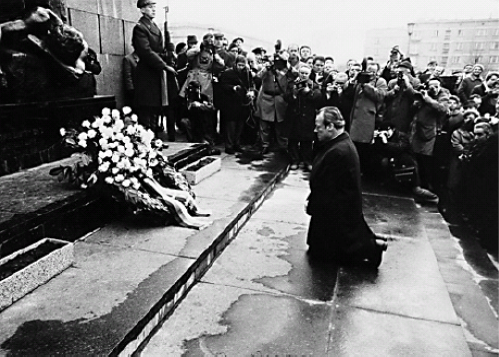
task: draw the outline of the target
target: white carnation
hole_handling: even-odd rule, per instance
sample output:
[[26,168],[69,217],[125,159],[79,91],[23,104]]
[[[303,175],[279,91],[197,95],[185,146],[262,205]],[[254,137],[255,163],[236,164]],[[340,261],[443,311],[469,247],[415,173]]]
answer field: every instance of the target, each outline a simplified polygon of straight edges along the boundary
[[125,126],[123,121],[118,118],[115,123],[113,127],[113,130],[118,133],[120,133],[124,127]]
[[101,113],[102,113],[103,116],[109,116],[111,114],[111,110],[108,108],[103,108]]
[[126,149],[125,154],[126,156],[130,157],[134,156],[135,151],[133,149],[129,148],[130,149]]
[[122,141],[124,137],[124,135],[120,132],[119,131],[116,135],[116,139]]
[[128,106],[126,106],[122,108],[122,111],[124,115],[127,115],[131,113],[132,111],[132,109]]
[[65,136],[66,134],[66,130],[63,128],[60,129],[60,134],[61,136]]
[[120,111],[116,109],[114,109],[111,111],[111,115],[114,120],[118,120],[120,117]]
[[95,130],[92,129],[88,131],[88,138],[92,139],[95,138],[95,137],[97,133]]
[[[124,140],[125,144],[125,148],[128,149],[133,149],[134,145],[130,141],[126,141],[126,143]],[[126,140],[129,137],[125,137]]]
[[105,182],[108,184],[113,184],[114,182],[114,178],[110,176],[109,176],[105,178]]
[[111,169],[111,173],[114,175],[117,175],[119,173],[119,169],[116,167],[115,167]]
[[105,162],[99,166],[99,170],[100,172],[104,172],[108,171],[110,166],[109,162]]
[[120,159],[120,156],[119,155],[115,153],[115,154],[112,155],[111,160],[113,163],[117,163]]
[[88,147],[87,146],[87,144],[86,140],[80,140],[78,143],[78,145],[84,148]]
[[126,128],[126,132],[128,135],[132,135],[136,133],[136,127],[132,125],[131,125]]
[[81,141],[82,140],[86,140],[88,139],[88,135],[85,133],[83,132],[78,135],[78,139]]
[[99,140],[99,144],[103,149],[106,148],[107,148],[108,144],[108,142],[106,138],[102,138]]
[[129,187],[131,183],[130,180],[126,179],[122,182],[122,186],[125,187]]
[[113,155],[111,150],[106,150],[105,152],[105,156],[103,157],[112,157],[112,155]]
[[120,144],[117,148],[118,152],[123,153],[125,153],[125,146],[121,145]]
[[83,120],[82,127],[86,128],[90,128],[90,124],[91,125],[89,121],[87,120],[85,120],[84,122]]
[[120,174],[115,177],[115,181],[119,183],[120,182],[121,182],[125,179],[124,175]]
[[138,116],[136,114],[132,114],[131,116],[131,120],[136,123],[138,122]]

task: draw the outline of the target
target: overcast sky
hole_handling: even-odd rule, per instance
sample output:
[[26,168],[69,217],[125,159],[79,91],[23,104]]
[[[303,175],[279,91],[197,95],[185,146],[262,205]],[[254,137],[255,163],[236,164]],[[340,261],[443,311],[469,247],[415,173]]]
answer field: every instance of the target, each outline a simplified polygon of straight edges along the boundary
[[362,58],[366,31],[374,28],[405,27],[408,22],[415,22],[419,20],[499,18],[499,0],[438,0],[421,2],[416,0],[380,0],[368,2],[364,0],[311,1],[303,0],[186,0],[158,0],[158,5],[169,5],[168,19],[170,24],[194,23],[205,24],[209,27],[218,27],[232,30],[243,35],[251,35],[273,42],[279,38],[285,46],[291,42],[310,45],[315,53],[325,55],[333,55],[340,63],[352,57]]

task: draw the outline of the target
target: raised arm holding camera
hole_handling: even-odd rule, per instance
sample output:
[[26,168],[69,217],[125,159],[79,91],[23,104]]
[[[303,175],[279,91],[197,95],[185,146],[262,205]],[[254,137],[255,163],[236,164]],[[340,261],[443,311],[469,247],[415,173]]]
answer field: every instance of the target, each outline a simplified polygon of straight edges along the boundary
[[261,118],[260,123],[260,130],[262,146],[261,154],[267,154],[269,150],[272,126],[274,127],[278,145],[281,150],[287,151],[287,137],[285,129],[285,120],[288,104],[287,102],[292,94],[291,91],[291,86],[297,76],[292,72],[288,70],[287,63],[289,55],[286,51],[279,50],[275,53],[271,62],[265,62],[265,68],[258,74],[262,81],[262,85],[257,100],[257,105],[258,117]]
[[374,133],[376,119],[384,100],[388,88],[385,80],[377,75],[379,68],[378,64],[371,60],[365,59],[363,69],[365,70],[359,73],[354,77],[355,89],[355,95],[351,115],[351,120],[350,135],[352,140],[356,145],[359,155],[363,171],[368,170],[370,165],[370,151],[369,146],[372,141]]
[[412,120],[412,107],[416,90],[421,86],[420,81],[412,75],[413,66],[409,58],[402,60],[396,68],[397,76],[388,83],[388,89],[385,101],[386,108],[384,114],[384,120],[392,123],[397,130],[403,133],[409,133]]
[[316,113],[316,109],[320,106],[322,97],[320,87],[317,83],[315,83],[310,79],[311,69],[308,65],[302,65],[299,69],[299,77],[295,80],[293,90],[293,95],[289,102],[288,115],[289,126],[288,151],[291,158],[291,164],[290,169],[294,170],[298,168],[299,164],[303,162],[303,166],[306,171],[311,171],[312,167],[312,145],[314,138],[314,124]]

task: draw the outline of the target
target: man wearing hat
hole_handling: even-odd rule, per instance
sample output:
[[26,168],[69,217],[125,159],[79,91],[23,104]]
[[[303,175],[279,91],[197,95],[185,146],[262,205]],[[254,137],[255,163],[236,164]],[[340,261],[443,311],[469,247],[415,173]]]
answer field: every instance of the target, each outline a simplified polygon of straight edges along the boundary
[[176,69],[178,73],[177,79],[179,84],[179,88],[181,89],[187,78],[187,75],[190,69],[188,66],[188,59],[187,52],[192,49],[195,48],[198,42],[196,35],[187,35],[187,50],[178,55],[176,65]]
[[274,55],[274,61],[273,65],[267,64],[268,67],[263,69],[259,75],[262,81],[262,85],[257,100],[257,115],[260,119],[260,131],[262,147],[262,155],[269,152],[270,141],[272,134],[272,127],[275,131],[275,135],[279,148],[283,151],[287,151],[288,142],[285,123],[286,113],[288,105],[287,101],[292,94],[292,86],[297,76],[294,72],[288,70],[287,63],[289,55],[286,51],[282,51]]
[[187,57],[187,51],[192,48],[194,48],[197,44],[198,43],[197,38],[195,35],[188,35],[187,38],[187,50],[182,53],[178,55],[177,62],[177,66],[176,68],[178,72],[186,67],[188,62]]
[[236,37],[232,42],[239,50],[239,54],[240,54],[244,56],[248,55],[247,54],[247,50],[246,52],[242,47],[243,42],[244,44],[244,39],[241,37]]
[[395,70],[397,78],[390,80],[388,84],[388,91],[385,100],[386,110],[384,115],[384,119],[392,123],[398,131],[407,134],[410,132],[410,125],[412,120],[411,113],[411,108],[414,101],[414,95],[415,89],[421,85],[418,79],[413,76],[413,67],[410,58],[406,58],[398,64]]
[[255,55],[256,60],[258,64],[262,64],[262,59],[265,54],[266,54],[266,50],[262,47],[257,47],[252,50],[252,51]]
[[457,91],[457,94],[460,98],[462,103],[466,103],[468,100],[474,87],[478,86],[478,85],[482,84],[482,80],[481,75],[484,70],[484,66],[480,64],[474,64],[472,71],[469,76],[465,77],[461,83]]
[[434,150],[438,132],[442,126],[449,113],[449,105],[450,95],[449,91],[441,86],[441,80],[437,77],[428,79],[427,86],[427,90],[415,91],[415,114],[411,129],[411,146],[414,153],[420,169],[421,184],[425,189],[433,190],[439,178],[436,174],[438,171],[435,162]]
[[[134,80],[135,94],[135,103],[140,123],[150,129],[157,133],[161,132],[159,125],[159,117],[163,108],[169,105],[167,89],[167,75],[173,76],[177,75],[175,69],[167,64],[164,52],[163,37],[160,29],[157,24],[153,21],[156,15],[156,2],[153,0],[138,0],[137,5],[143,15],[133,29],[132,44],[139,59]],[[174,132],[168,133],[170,139],[174,139]],[[168,125],[171,131],[172,125]]]
[[403,56],[399,49],[399,45],[395,46],[391,49],[391,50],[389,59],[381,74],[381,77],[385,79],[388,84],[396,75],[396,69]]
[[225,151],[229,154],[233,154],[237,151],[241,151],[240,140],[246,121],[250,114],[250,105],[255,97],[255,93],[252,76],[247,66],[247,58],[239,54],[236,58],[236,63],[234,67],[223,72],[220,78],[220,86],[222,99],[220,108],[221,120],[225,126]]

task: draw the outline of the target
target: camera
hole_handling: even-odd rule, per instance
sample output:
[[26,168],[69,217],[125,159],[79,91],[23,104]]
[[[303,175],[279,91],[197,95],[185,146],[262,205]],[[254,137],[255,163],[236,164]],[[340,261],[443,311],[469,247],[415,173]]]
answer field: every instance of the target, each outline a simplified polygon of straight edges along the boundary
[[297,90],[301,90],[307,87],[308,87],[308,80],[302,80],[300,81],[295,84],[295,87]]
[[358,73],[357,77],[356,78],[358,83],[363,84],[369,83],[371,80],[371,76],[372,76],[370,72],[363,72],[365,71]]

